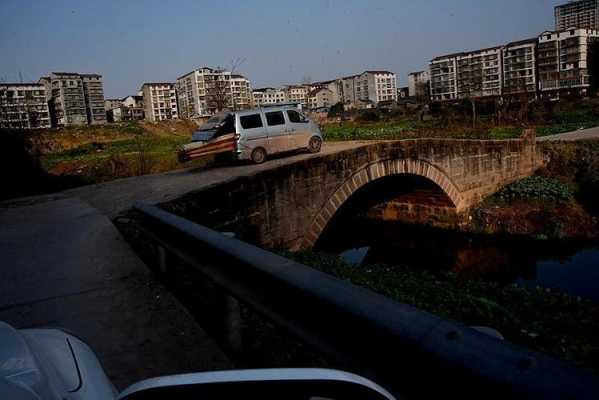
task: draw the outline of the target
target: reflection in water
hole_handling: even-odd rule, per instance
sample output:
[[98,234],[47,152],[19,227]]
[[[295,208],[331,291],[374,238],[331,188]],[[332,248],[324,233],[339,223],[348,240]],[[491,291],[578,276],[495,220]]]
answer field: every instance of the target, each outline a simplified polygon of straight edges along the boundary
[[466,278],[480,278],[505,284],[514,283],[529,287],[539,286],[559,289],[569,294],[587,298],[599,303],[599,248],[577,244],[503,237],[470,235],[394,223],[359,219],[344,219],[327,230],[319,242],[317,250],[339,254],[348,262],[358,265],[386,264],[393,265],[403,265],[435,271],[452,271]]

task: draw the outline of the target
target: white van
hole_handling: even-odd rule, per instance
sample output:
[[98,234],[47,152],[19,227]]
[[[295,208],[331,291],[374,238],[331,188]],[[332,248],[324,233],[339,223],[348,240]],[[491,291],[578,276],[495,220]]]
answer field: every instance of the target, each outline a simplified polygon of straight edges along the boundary
[[239,160],[250,160],[258,164],[264,162],[269,155],[301,149],[305,149],[313,153],[320,152],[323,139],[318,125],[308,119],[296,108],[292,106],[278,106],[231,112],[220,113],[211,118],[192,135],[192,143],[185,145],[179,153],[179,160],[183,162],[208,155],[232,152],[235,158]]

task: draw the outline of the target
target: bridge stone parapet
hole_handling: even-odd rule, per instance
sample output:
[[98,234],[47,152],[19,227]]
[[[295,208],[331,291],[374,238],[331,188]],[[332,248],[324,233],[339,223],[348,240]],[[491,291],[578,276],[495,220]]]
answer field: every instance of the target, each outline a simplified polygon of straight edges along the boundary
[[272,169],[191,193],[167,205],[171,209],[203,224],[222,230],[237,231],[244,239],[272,248],[299,249],[312,247],[333,217],[356,192],[385,177],[405,175],[420,176],[434,183],[446,194],[458,213],[464,212],[507,184],[532,174],[540,165],[542,159],[536,151],[534,132],[528,131],[520,138],[507,140],[418,139],[394,141],[377,141],[355,148],[283,165],[274,164]]

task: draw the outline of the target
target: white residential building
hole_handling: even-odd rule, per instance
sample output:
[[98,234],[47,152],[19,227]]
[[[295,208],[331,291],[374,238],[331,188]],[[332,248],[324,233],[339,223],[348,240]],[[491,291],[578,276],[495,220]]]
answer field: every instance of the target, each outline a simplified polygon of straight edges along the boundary
[[355,95],[355,99],[365,102],[370,102],[376,105],[381,102],[386,102],[397,101],[397,83],[395,74],[388,71],[365,71],[365,72],[355,77],[354,76]]
[[286,103],[289,101],[286,93],[283,89],[268,88],[262,88],[253,90],[253,101],[255,106],[265,105],[269,105]]
[[537,39],[534,38],[525,40],[509,43],[502,49],[503,69],[503,94],[507,95],[527,92],[530,93],[536,93],[538,84],[537,75],[536,53],[537,43]]
[[51,123],[49,109],[46,94],[46,90],[44,85],[39,83],[2,83],[0,86],[0,128],[23,129],[51,128]]
[[599,40],[599,31],[590,29],[571,29],[563,31],[545,32],[538,37],[538,53],[539,89],[542,95],[554,96],[551,92],[568,92],[586,95],[589,87],[588,54],[588,47],[591,42]]
[[94,124],[102,124],[106,122],[106,116],[103,91],[102,76],[97,74],[86,74],[57,72],[53,72],[48,76],[40,78],[39,82],[45,85],[47,99],[50,103],[50,109],[53,114],[52,118],[58,126],[64,126]]
[[311,91],[321,88],[327,89],[330,93],[329,100],[331,106],[335,104],[343,101],[342,83],[341,80],[331,80],[329,81],[323,81],[314,83],[310,85]]
[[310,109],[314,109],[325,108],[329,107],[337,103],[335,97],[336,97],[333,91],[325,87],[321,87],[313,90],[309,93],[308,98],[308,105]]
[[180,114],[182,118],[188,119],[208,116],[225,109],[244,109],[252,106],[251,83],[246,77],[224,70],[202,67],[178,78],[176,82],[177,94],[179,100]]
[[176,93],[174,84],[166,82],[158,82],[154,83],[144,83],[141,88],[143,99],[145,119],[151,122],[174,119],[178,119],[178,110]]
[[104,104],[105,111],[108,111],[121,106],[122,102],[122,100],[120,99],[105,99]]
[[408,74],[408,95],[411,97],[428,97],[429,95],[430,75],[429,71],[416,71]]
[[458,98],[457,89],[457,59],[456,54],[449,54],[451,55],[440,56],[433,59],[429,65],[430,70],[431,94],[431,100],[435,101],[454,100]]
[[308,95],[310,91],[310,85],[287,85],[282,87],[282,89],[285,93],[286,100],[292,103],[296,103],[300,104],[304,106],[308,105]]
[[241,75],[236,74],[232,74],[230,80],[231,90],[231,94],[232,106],[234,110],[241,110],[251,108],[253,104],[252,96],[252,92],[250,82],[247,78]]
[[555,15],[555,30],[558,31],[573,28],[579,28],[597,30],[599,29],[599,0],[583,0],[579,1],[572,1],[555,7],[554,11]]
[[462,53],[457,55],[457,92],[459,98],[472,97],[500,96],[502,92],[502,72],[501,47],[489,48]]

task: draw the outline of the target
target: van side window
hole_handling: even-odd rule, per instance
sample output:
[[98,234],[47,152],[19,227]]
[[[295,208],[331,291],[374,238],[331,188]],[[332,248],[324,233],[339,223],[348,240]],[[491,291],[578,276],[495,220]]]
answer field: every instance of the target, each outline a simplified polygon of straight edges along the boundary
[[258,128],[263,126],[262,121],[260,114],[252,114],[250,115],[240,116],[240,122],[243,129],[247,129]]
[[268,126],[284,125],[285,123],[284,117],[282,111],[276,111],[272,112],[266,112],[265,114]]
[[303,123],[308,122],[306,118],[301,114],[298,112],[294,110],[288,110],[287,113],[290,122],[295,123]]

